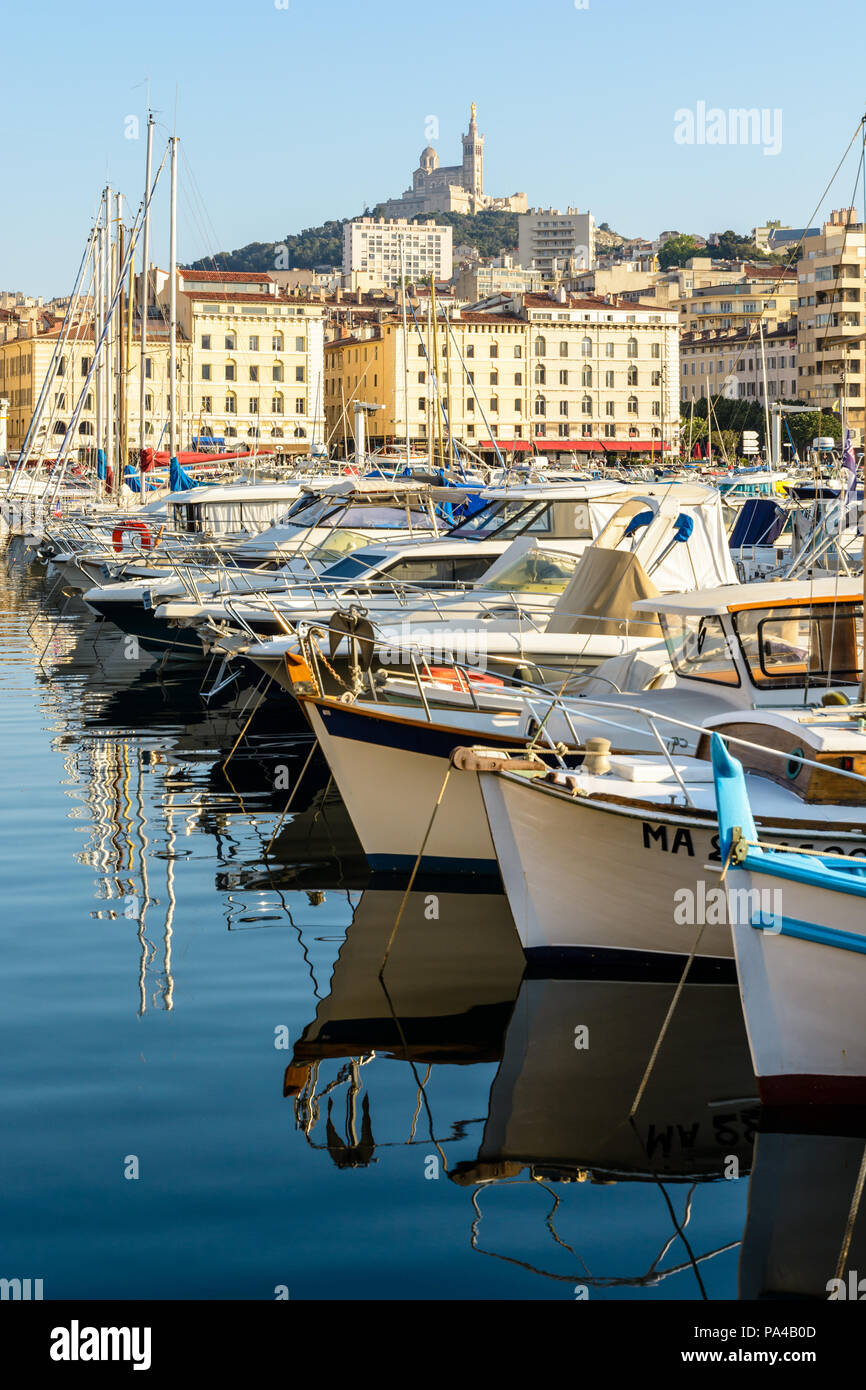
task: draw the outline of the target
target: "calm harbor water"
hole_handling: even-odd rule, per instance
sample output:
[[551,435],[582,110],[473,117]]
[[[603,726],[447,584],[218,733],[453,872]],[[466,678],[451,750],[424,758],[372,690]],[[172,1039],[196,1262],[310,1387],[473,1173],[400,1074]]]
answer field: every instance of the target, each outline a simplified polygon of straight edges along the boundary
[[310,745],[287,703],[264,707],[226,769],[221,766],[242,725],[247,694],[230,689],[217,709],[200,699],[200,678],[127,659],[114,629],[97,627],[75,601],[68,603],[14,540],[0,566],[0,712],[4,771],[0,803],[3,862],[0,1087],[4,1134],[0,1162],[0,1276],[43,1278],[45,1297],[204,1299],[343,1298],[679,1299],[736,1297],[757,1110],[735,986],[689,986],[632,1126],[627,1117],[673,991],[671,984],[526,978],[504,897],[431,884],[410,896],[382,986],[376,973],[400,906],[399,888],[372,883],[326,768],[314,759],[288,815],[281,813]]

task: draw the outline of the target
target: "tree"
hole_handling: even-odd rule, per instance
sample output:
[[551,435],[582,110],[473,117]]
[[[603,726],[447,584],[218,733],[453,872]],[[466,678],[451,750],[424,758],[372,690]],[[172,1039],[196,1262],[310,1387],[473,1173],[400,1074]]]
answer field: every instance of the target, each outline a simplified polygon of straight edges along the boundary
[[660,250],[658,254],[659,265],[661,269],[668,269],[674,266],[684,266],[688,259],[701,253],[694,236],[682,234],[669,239]]

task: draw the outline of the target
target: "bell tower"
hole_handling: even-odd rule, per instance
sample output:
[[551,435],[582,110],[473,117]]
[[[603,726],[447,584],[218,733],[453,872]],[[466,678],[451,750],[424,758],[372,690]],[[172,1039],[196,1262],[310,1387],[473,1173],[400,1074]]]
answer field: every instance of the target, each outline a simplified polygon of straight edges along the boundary
[[476,116],[476,105],[473,101],[468,131],[462,138],[463,155],[462,168],[462,184],[467,191],[476,196],[483,196],[483,154],[484,136],[478,132]]

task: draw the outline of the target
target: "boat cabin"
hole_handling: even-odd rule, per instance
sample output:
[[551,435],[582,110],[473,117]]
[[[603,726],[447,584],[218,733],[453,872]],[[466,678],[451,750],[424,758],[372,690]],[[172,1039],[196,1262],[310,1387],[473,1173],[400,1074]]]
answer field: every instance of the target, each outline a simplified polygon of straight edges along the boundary
[[833,578],[793,583],[766,583],[709,589],[636,601],[634,611],[656,614],[678,683],[699,684],[709,693],[725,693],[730,706],[747,708],[759,705],[821,704],[832,700],[844,703],[857,699],[863,668],[863,592],[858,582]]

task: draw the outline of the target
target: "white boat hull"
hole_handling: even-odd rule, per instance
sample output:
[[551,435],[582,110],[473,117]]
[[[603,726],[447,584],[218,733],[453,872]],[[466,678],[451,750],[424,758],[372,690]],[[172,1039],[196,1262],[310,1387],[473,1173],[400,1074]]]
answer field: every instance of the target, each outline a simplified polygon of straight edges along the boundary
[[[712,866],[722,869],[715,815],[684,815],[682,808],[653,807],[649,810],[593,801],[530,783],[514,774],[480,773],[481,790],[506,892],[524,950],[530,956],[557,958],[577,952],[592,960],[616,952],[618,967],[678,971],[694,947],[698,961],[732,962],[733,948],[724,895]],[[860,835],[827,826],[784,835],[794,845],[813,843],[826,833],[826,843],[847,853],[866,850],[866,826]]]

